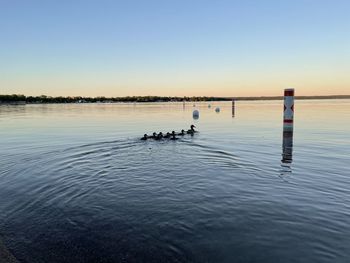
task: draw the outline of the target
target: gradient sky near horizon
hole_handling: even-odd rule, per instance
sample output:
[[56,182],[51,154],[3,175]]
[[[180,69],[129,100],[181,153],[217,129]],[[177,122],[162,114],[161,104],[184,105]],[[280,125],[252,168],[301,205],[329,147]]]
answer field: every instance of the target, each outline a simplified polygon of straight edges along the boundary
[[248,1],[220,0],[156,0],[139,1],[75,0],[46,1],[0,0],[0,94],[12,94],[64,96],[124,96],[131,95],[192,96],[266,96],[281,95],[284,88],[295,87],[297,95],[350,94],[350,0],[252,0]]

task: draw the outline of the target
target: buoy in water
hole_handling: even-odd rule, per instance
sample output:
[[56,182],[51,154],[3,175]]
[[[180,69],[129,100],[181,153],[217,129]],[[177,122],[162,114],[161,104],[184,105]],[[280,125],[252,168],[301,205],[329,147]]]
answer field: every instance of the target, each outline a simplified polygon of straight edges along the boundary
[[194,110],[193,113],[193,119],[198,119],[199,117],[199,111],[198,110]]
[[218,113],[220,112],[220,108],[218,107],[214,110]]

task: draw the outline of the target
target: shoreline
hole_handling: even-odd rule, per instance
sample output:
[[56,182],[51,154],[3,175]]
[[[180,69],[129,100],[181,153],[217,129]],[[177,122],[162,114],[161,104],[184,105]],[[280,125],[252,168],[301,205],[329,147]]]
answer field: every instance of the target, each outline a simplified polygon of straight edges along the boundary
[[[15,105],[38,104],[88,104],[95,103],[93,104],[108,103],[156,103],[179,102],[200,102],[223,101],[229,101],[233,100],[238,101],[263,101],[282,100],[285,98],[282,96],[271,96],[249,97],[183,97],[185,98],[177,97],[159,97],[155,96],[131,97],[119,97],[111,98],[99,97],[95,98],[83,97],[45,97],[45,100],[41,97],[29,97],[25,100],[18,101],[10,100],[12,101],[1,100],[1,94],[0,96],[0,105]],[[295,100],[335,100],[350,99],[350,95],[329,95],[325,96],[295,96]]]

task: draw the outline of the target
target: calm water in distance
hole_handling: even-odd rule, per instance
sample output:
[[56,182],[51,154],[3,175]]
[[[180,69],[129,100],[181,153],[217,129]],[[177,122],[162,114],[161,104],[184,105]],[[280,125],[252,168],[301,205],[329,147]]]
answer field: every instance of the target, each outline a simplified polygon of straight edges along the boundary
[[[290,163],[282,163],[282,101],[236,102],[236,113],[233,119],[229,102],[192,103],[175,103],[133,104],[84,104],[0,106],[0,236],[14,255],[23,262],[231,262],[345,262],[350,261],[350,100],[296,100],[293,148],[288,146]],[[201,131],[193,136],[186,136],[176,141],[139,141],[140,137],[145,133],[186,129],[193,123]],[[192,120],[192,109],[200,110],[200,119]],[[221,109],[220,114],[214,111],[218,105]]]

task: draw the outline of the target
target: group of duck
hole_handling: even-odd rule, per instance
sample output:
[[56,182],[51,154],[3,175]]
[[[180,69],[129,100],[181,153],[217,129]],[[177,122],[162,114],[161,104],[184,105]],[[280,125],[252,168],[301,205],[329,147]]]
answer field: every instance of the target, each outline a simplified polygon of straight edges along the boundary
[[175,136],[185,136],[183,135],[188,134],[192,135],[196,132],[194,128],[197,128],[193,125],[191,125],[189,130],[186,131],[182,129],[180,133],[176,133],[175,131],[169,132],[168,131],[165,135],[161,132],[158,133],[158,135],[155,131],[152,135],[143,134],[145,135],[141,138],[141,140],[145,140],[152,139],[157,140],[166,139],[175,140],[179,139]]

